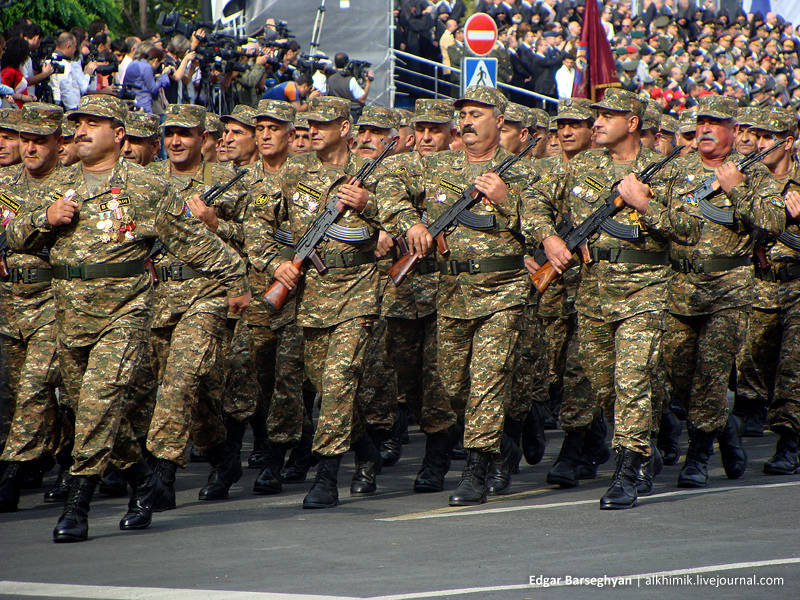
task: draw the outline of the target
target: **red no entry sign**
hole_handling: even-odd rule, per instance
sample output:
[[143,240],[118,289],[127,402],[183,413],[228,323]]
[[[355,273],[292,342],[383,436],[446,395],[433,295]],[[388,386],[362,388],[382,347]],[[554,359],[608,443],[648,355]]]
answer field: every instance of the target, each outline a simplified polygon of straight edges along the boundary
[[480,56],[488,54],[494,46],[498,35],[496,23],[487,13],[476,13],[467,20],[464,29],[467,48],[474,54]]

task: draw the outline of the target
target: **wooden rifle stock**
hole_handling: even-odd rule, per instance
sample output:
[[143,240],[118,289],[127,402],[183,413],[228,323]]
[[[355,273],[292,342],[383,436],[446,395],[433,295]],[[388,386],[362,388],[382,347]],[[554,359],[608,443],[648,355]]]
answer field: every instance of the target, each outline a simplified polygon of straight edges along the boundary
[[[286,286],[276,279],[265,292],[264,297],[267,303],[276,311],[280,310],[285,304],[290,291]],[[301,269],[304,261],[296,257],[291,262],[296,268]]]

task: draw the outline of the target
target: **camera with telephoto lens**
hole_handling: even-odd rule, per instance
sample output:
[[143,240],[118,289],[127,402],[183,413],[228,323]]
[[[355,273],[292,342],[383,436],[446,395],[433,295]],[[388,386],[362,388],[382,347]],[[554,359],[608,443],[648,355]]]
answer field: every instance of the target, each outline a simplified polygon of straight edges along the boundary
[[360,81],[368,80],[373,82],[374,78],[368,74],[371,63],[363,60],[350,60],[343,71]]

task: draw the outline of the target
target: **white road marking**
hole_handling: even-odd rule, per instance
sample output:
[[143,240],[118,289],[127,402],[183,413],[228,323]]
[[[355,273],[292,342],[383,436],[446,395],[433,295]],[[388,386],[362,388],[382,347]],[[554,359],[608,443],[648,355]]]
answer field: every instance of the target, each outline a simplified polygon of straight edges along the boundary
[[[443,509],[434,509],[426,513],[415,513],[393,517],[377,518],[376,521],[388,522],[471,516],[543,509],[567,507],[591,504],[599,504],[599,499],[589,499],[543,504],[490,508],[475,510],[469,510],[455,509],[451,511],[439,512]],[[639,504],[645,504],[661,498],[707,494],[735,491],[744,491],[752,489],[777,488],[795,486],[800,486],[800,481],[736,486],[729,486],[697,489],[672,491],[639,498]]]

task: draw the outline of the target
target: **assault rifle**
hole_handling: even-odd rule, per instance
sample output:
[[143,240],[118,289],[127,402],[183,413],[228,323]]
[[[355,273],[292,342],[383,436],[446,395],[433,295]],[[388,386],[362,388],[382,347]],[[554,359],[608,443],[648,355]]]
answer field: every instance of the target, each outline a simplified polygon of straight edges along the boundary
[[[625,204],[623,200],[617,192],[615,187],[604,203],[585,220],[574,228],[563,238],[570,252],[580,249],[584,262],[592,262],[585,244],[588,239],[600,229],[606,219],[614,216],[624,208]],[[550,262],[547,261],[530,277],[539,292],[543,293],[547,288],[559,275]],[[650,164],[636,175],[640,182],[646,184],[683,149],[683,146],[678,146],[667,156]]]
[[[201,195],[201,199],[205,205],[211,207],[217,199],[249,172],[243,168],[236,171],[235,175],[231,179],[224,183],[219,183],[209,188]],[[145,260],[145,264],[153,276],[156,283],[158,281],[153,266],[154,261],[167,252],[166,246],[159,240],[156,241],[150,253]]]
[[[710,175],[701,183],[687,194],[684,198],[696,200],[704,218],[718,224],[731,226],[734,221],[734,212],[730,209],[718,208],[705,199],[721,187],[715,175]],[[737,168],[740,172],[759,161],[785,143],[785,139],[777,142],[772,146],[762,151],[750,153],[736,163]]]
[[[317,247],[322,241],[341,213],[348,208],[335,194],[327,202],[323,212],[318,216],[299,240],[295,243],[295,255],[291,262],[297,269],[302,270],[307,260],[322,274],[327,271],[327,267],[318,252]],[[362,185],[377,167],[391,151],[397,142],[396,136],[374,161],[365,162],[356,174],[347,182],[351,185]],[[264,294],[267,303],[275,310],[279,310],[285,303],[290,290],[279,281],[275,280]]]
[[[446,231],[458,222],[479,230],[492,230],[495,225],[494,215],[489,215],[486,220],[482,216],[471,213],[468,209],[486,197],[478,191],[473,183],[462,191],[460,198],[432,223],[427,227],[431,236],[436,239],[438,249],[441,256],[448,256],[449,250],[445,237]],[[404,237],[399,236],[394,239],[403,255],[387,271],[396,286],[400,285],[405,278],[423,258],[418,253],[412,253]],[[520,153],[508,157],[490,171],[501,177],[515,164],[537,145],[542,137],[536,137]]]

